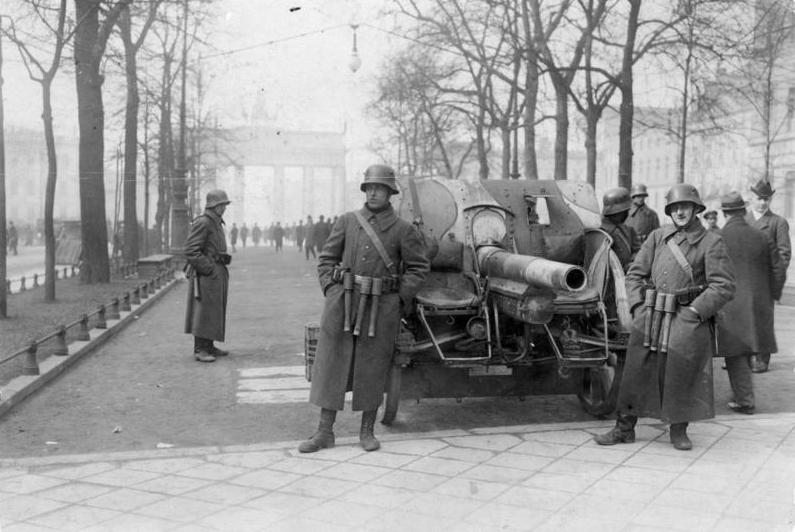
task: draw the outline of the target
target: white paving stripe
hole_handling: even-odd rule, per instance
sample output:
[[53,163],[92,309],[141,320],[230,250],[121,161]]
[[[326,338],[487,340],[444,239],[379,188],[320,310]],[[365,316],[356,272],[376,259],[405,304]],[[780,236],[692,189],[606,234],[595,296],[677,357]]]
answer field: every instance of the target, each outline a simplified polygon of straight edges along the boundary
[[237,392],[237,403],[252,404],[276,404],[306,402],[308,400],[310,384],[305,379],[305,366],[292,366],[249,368],[239,370],[240,377],[238,381]]

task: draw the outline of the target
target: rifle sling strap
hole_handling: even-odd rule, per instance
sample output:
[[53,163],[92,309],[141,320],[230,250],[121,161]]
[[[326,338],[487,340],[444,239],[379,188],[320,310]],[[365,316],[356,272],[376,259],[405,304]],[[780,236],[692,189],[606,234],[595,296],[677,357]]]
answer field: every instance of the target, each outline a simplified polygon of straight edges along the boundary
[[372,242],[378,252],[388,271],[392,273],[393,262],[390,258],[380,239],[373,229],[369,222],[364,218],[360,212],[356,211],[353,213],[356,217],[358,222]]
[[678,245],[674,242],[673,238],[669,238],[666,242],[674,257],[679,264],[682,268],[688,275],[692,283],[695,287],[692,265],[689,263]]

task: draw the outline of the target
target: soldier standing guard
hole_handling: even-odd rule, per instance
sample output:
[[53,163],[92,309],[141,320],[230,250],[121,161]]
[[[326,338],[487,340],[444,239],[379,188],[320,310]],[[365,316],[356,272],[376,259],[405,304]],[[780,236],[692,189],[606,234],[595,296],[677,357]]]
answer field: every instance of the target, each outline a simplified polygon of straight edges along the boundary
[[612,238],[612,248],[621,263],[622,267],[626,271],[640,247],[638,238],[634,230],[625,224],[632,202],[629,192],[625,187],[618,187],[606,191],[603,197],[603,204],[601,228]]
[[231,261],[231,256],[227,254],[222,217],[230,202],[224,190],[213,190],[207,193],[205,211],[193,221],[185,245],[185,255],[187,263],[185,271],[189,284],[185,326],[185,333],[194,335],[194,358],[200,362],[214,362],[217,357],[227,356],[230,352],[214,347],[213,341],[225,341],[225,323],[229,276],[227,266]]
[[633,228],[638,237],[640,242],[643,243],[652,231],[660,227],[660,223],[657,213],[646,205],[647,187],[643,184],[639,184],[632,187],[631,192],[633,207],[630,211],[626,225]]
[[394,350],[394,342],[399,331],[401,315],[411,308],[413,298],[422,285],[430,266],[422,236],[415,226],[399,217],[390,203],[391,195],[399,193],[393,168],[383,165],[371,165],[366,171],[360,188],[367,195],[363,209],[343,214],[335,224],[320,254],[318,269],[319,279],[325,298],[311,382],[310,402],[321,408],[318,431],[299,445],[299,452],[308,453],[334,446],[333,424],[338,410],[343,410],[346,391],[353,391],[352,410],[363,411],[359,441],[365,451],[374,451],[381,446],[373,433],[377,410],[383,399],[384,389]]
[[[760,230],[771,240],[777,249],[781,266],[786,274],[791,258],[791,245],[788,221],[770,210],[770,203],[775,191],[767,180],[761,180],[751,187],[752,196],[751,201],[751,212],[746,214],[746,220],[750,226]],[[759,352],[751,356],[751,368],[754,373],[765,373],[768,369],[770,358],[770,352]]]
[[625,368],[617,406],[617,423],[610,432],[595,437],[597,444],[604,445],[634,442],[637,418],[643,416],[658,417],[670,424],[670,440],[676,450],[689,450],[693,446],[685,430],[690,421],[714,417],[712,358],[715,352],[715,343],[713,318],[721,307],[732,298],[735,290],[733,272],[724,242],[717,233],[706,231],[696,215],[706,209],[696,188],[688,184],[676,184],[667,192],[665,211],[674,223],[653,231],[643,245],[627,272],[626,284],[633,321],[628,344]]

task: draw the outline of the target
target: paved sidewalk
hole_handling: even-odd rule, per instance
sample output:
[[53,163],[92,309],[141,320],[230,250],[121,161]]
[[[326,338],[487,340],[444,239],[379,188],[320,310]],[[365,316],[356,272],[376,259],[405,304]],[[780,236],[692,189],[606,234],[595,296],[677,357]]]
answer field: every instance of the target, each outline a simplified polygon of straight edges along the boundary
[[748,416],[721,416],[711,421],[690,425],[695,447],[691,452],[674,451],[663,425],[640,423],[637,443],[608,448],[596,446],[591,436],[611,426],[605,421],[463,430],[385,436],[381,451],[365,454],[352,439],[340,440],[336,448],[305,456],[295,451],[296,442],[242,446],[195,448],[0,460],[0,522],[3,532],[70,530],[101,531],[337,531],[478,531],[639,530],[792,531],[795,520],[795,413]]

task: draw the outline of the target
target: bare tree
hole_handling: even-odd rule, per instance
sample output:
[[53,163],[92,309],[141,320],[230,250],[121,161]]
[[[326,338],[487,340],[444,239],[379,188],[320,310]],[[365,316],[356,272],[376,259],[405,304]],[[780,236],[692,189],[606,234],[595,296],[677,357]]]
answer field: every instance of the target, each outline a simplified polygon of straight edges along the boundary
[[0,286],[0,318],[7,318],[7,291],[4,283],[7,276],[7,267],[6,214],[6,181],[5,158],[5,135],[4,137],[5,126],[3,96],[3,50],[2,46],[3,36],[3,18],[5,17],[0,16],[0,278],[3,282],[3,286]]
[[[53,124],[52,103],[52,84],[60,67],[63,50],[72,37],[74,29],[67,29],[67,0],[60,0],[57,5],[51,7],[45,2],[30,1],[26,3],[30,10],[28,14],[36,25],[43,26],[45,34],[20,33],[15,22],[4,33],[16,45],[30,78],[41,86],[42,117],[47,155],[47,178],[45,192],[44,227],[45,255],[45,301],[54,301],[56,297],[55,288],[55,240],[53,216],[57,178],[57,157]],[[48,48],[48,60],[41,59],[34,54],[35,49]]]
[[124,7],[130,4],[133,0],[119,0],[111,3],[100,0],[75,0],[76,17],[79,22],[75,37],[75,74],[78,108],[79,136],[79,162],[82,252],[81,281],[90,284],[108,282],[110,278],[104,180],[104,111],[102,89],[104,78],[101,68],[107,42]]

